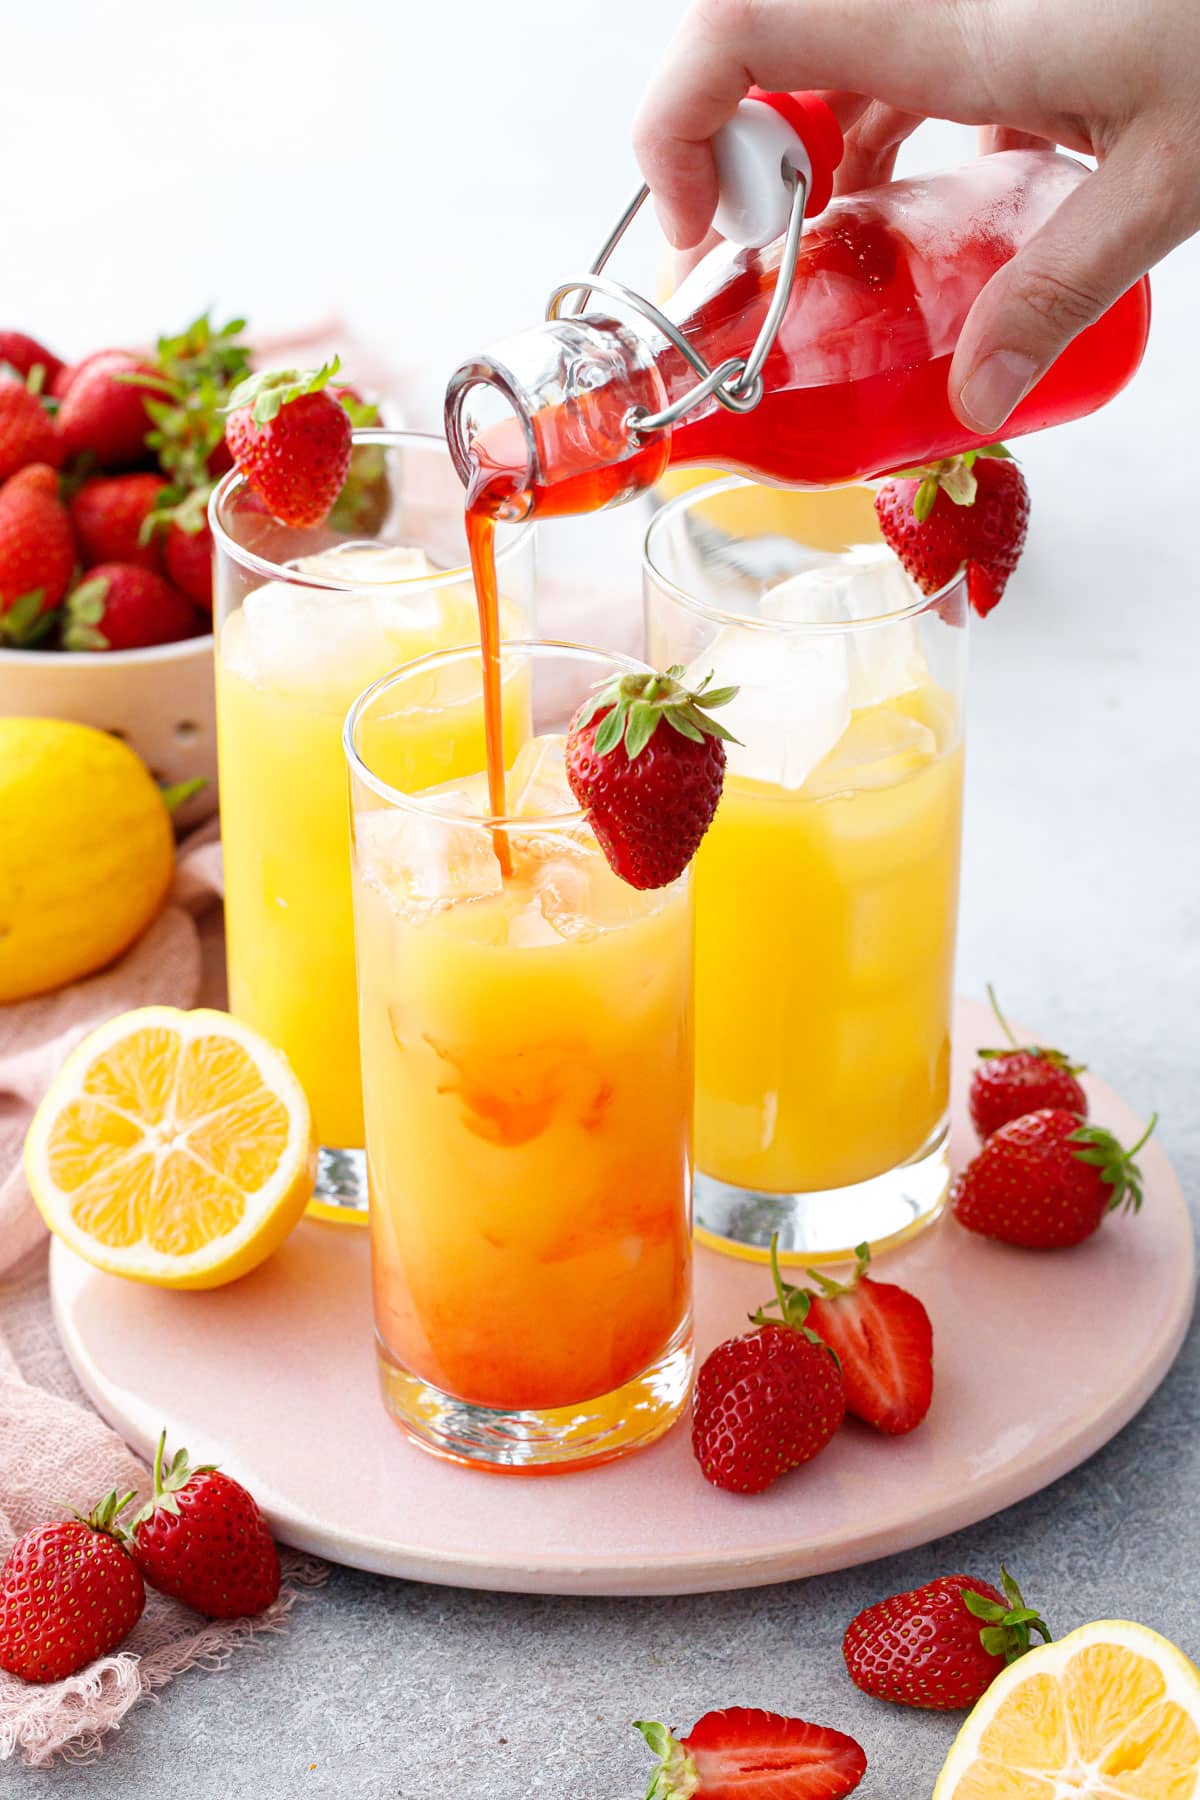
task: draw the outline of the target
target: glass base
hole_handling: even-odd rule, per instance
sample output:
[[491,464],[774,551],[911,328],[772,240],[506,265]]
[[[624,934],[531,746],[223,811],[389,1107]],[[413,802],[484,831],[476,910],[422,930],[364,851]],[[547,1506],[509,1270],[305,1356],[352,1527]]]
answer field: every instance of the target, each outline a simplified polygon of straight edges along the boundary
[[827,1191],[786,1193],[758,1192],[735,1186],[698,1172],[693,1186],[696,1242],[755,1261],[768,1262],[772,1237],[778,1233],[780,1263],[793,1266],[816,1262],[852,1261],[857,1244],[869,1242],[873,1256],[898,1246],[934,1222],[943,1207],[949,1184],[948,1119],[908,1162],[861,1183]]
[[315,1188],[306,1210],[309,1217],[338,1224],[366,1225],[368,1221],[368,1191],[366,1156],[364,1150],[321,1147],[318,1151],[317,1176]]
[[577,1404],[543,1410],[500,1410],[473,1405],[440,1391],[401,1366],[380,1341],[376,1346],[383,1400],[391,1416],[427,1451],[459,1463],[500,1472],[536,1474],[576,1469],[612,1460],[653,1443],[675,1423],[688,1399],[692,1369],[692,1323],[689,1315],[658,1360],[633,1381],[612,1392]]

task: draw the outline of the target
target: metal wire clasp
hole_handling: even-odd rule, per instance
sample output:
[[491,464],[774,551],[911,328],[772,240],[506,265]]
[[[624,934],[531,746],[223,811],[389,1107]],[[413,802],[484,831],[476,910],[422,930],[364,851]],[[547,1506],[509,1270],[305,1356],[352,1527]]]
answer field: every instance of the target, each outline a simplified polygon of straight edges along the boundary
[[[652,414],[633,407],[625,422],[631,435],[664,429],[710,396],[731,412],[746,413],[758,405],[763,395],[762,369],[778,333],[789,300],[796,269],[807,198],[807,184],[803,174],[784,161],[780,175],[792,192],[791,210],[772,299],[749,357],[730,357],[713,369],[674,323],[660,309],[628,286],[602,274],[608,262],[649,195],[648,186],[641,186],[622,213],[585,276],[571,278],[555,289],[547,302],[546,320],[580,315],[594,291],[641,314],[672,343],[700,378],[694,386],[660,411]],[[564,299],[574,292],[578,297],[571,309],[563,309]]]

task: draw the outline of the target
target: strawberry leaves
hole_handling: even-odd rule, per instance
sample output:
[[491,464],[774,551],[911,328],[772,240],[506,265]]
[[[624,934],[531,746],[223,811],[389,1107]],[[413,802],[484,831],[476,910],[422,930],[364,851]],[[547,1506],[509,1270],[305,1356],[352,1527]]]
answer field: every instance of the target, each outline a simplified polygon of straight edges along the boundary
[[658,1766],[652,1771],[645,1800],[688,1800],[700,1790],[700,1780],[695,1761],[679,1740],[660,1722],[639,1720],[634,1722],[634,1728],[641,1733],[651,1751],[660,1759]]
[[226,411],[232,412],[249,405],[254,423],[262,427],[273,421],[285,405],[305,395],[322,391],[341,367],[340,358],[336,356],[317,371],[284,370],[280,371],[261,371],[249,376],[236,386],[226,402]]
[[1158,1122],[1156,1112],[1139,1138],[1128,1150],[1124,1149],[1112,1133],[1099,1126],[1082,1125],[1067,1140],[1070,1144],[1083,1146],[1072,1151],[1078,1161],[1097,1167],[1102,1182],[1112,1190],[1105,1210],[1111,1212],[1122,1207],[1137,1213],[1143,1204],[1142,1175],[1133,1158],[1149,1138]]
[[[771,1244],[771,1267],[776,1297],[750,1316],[750,1322],[759,1326],[781,1322],[785,1325],[800,1332],[811,1343],[827,1350],[834,1362],[840,1364],[840,1360],[829,1346],[806,1322],[811,1308],[813,1296],[808,1289],[794,1287],[783,1280],[778,1259],[778,1233],[774,1233]],[[773,1309],[778,1309],[779,1319],[775,1320],[771,1316]]]
[[1030,1634],[1035,1631],[1046,1644],[1052,1641],[1050,1632],[1038,1613],[1025,1605],[1019,1586],[1002,1565],[1000,1582],[1009,1605],[1003,1606],[968,1588],[963,1588],[961,1597],[964,1605],[971,1615],[985,1624],[980,1634],[980,1641],[987,1654],[1003,1657],[1006,1664],[1012,1664],[1031,1648]]
[[633,762],[647,746],[661,721],[689,740],[700,744],[706,735],[727,742],[739,742],[719,721],[709,717],[710,710],[729,703],[738,693],[737,687],[710,688],[712,673],[694,690],[687,689],[678,679],[685,673],[682,665],[674,665],[663,673],[650,675],[626,674],[603,685],[577,716],[576,725],[583,728],[605,708],[609,709],[595,733],[594,747],[597,756],[606,756],[623,743],[628,760]]
[[932,464],[899,472],[897,479],[917,480],[919,484],[913,502],[913,514],[919,525],[928,520],[941,490],[957,506],[972,506],[975,501],[979,484],[972,470],[978,457],[988,457],[1011,460],[1011,453],[1001,442],[938,461]]

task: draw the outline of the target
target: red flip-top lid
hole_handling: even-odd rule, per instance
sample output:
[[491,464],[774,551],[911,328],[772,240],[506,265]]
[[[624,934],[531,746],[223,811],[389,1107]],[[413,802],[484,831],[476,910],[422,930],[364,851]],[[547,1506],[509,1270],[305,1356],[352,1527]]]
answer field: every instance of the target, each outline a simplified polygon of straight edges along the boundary
[[834,176],[844,154],[844,138],[836,118],[826,102],[815,91],[770,92],[752,86],[747,97],[770,106],[783,117],[803,143],[811,163],[812,180],[805,208],[806,216],[814,216],[824,210],[832,197]]

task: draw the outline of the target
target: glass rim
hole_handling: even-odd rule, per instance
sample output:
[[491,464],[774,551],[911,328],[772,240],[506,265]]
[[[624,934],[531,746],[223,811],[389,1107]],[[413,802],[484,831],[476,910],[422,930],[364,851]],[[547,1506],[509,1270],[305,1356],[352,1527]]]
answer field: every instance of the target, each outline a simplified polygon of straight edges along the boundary
[[[309,574],[262,556],[240,544],[224,522],[222,514],[249,485],[246,476],[235,466],[222,476],[210,497],[206,514],[215,544],[241,567],[271,579],[338,592],[361,592],[364,587],[401,590],[454,585],[471,578],[469,559],[454,568],[418,575],[364,583],[362,579],[340,581],[331,577]],[[448,442],[444,434],[384,427],[359,427],[352,432],[353,447],[379,445],[386,449],[411,448],[442,451],[450,467],[458,474]],[[519,522],[499,521],[510,534],[503,544],[497,543],[495,553],[497,567],[511,559],[533,534],[536,521],[528,519]]]
[[[886,613],[855,620],[835,621],[765,619],[719,607],[690,592],[669,576],[654,559],[653,538],[673,515],[722,494],[741,488],[771,488],[771,484],[732,474],[686,491],[658,507],[646,527],[642,545],[642,570],[689,611],[717,625],[775,634],[822,636],[839,636],[886,627],[936,610],[966,579],[965,568],[960,570],[932,595],[920,595],[911,604]],[[835,484],[842,488],[869,484],[864,482]]]
[[[418,795],[392,786],[367,765],[355,740],[355,731],[366,708],[388,688],[412,676],[471,657],[483,657],[479,645],[464,645],[425,654],[387,672],[369,685],[353,700],[343,724],[342,743],[350,775],[364,783],[375,795],[400,810],[447,825],[510,832],[551,827],[564,829],[584,821],[584,809],[576,807],[567,812],[512,816],[475,815],[446,812],[422,803]],[[502,666],[506,652],[561,653],[602,663],[621,673],[653,673],[649,666],[635,658],[576,641],[538,638],[505,640],[500,645]]]

